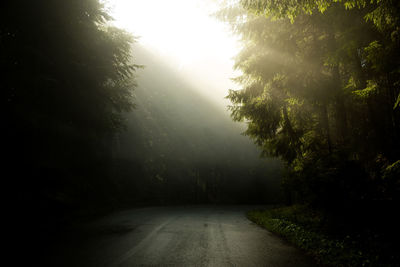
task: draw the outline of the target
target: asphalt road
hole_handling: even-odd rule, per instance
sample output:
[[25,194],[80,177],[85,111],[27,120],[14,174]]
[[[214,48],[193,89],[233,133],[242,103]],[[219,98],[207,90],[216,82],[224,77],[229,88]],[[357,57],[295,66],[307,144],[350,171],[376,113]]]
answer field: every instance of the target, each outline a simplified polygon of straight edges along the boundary
[[88,224],[66,234],[58,245],[54,245],[51,250],[45,252],[46,264],[50,266],[166,266],[289,266],[316,266],[302,251],[296,249],[280,238],[249,221],[245,216],[245,212],[255,207],[246,206],[186,206],[184,207],[158,207],[134,209],[113,214],[95,222]]

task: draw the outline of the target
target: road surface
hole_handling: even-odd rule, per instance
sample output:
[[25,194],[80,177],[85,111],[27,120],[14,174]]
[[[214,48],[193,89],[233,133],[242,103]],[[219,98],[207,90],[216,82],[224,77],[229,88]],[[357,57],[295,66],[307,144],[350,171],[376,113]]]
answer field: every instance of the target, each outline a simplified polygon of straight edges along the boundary
[[105,266],[109,267],[120,266],[272,266],[294,266],[299,267],[316,265],[301,251],[296,249],[280,238],[249,221],[245,216],[245,212],[255,208],[248,206],[187,206],[183,207],[157,207],[134,209],[116,213],[66,234],[58,246],[54,245],[46,254],[48,266]]

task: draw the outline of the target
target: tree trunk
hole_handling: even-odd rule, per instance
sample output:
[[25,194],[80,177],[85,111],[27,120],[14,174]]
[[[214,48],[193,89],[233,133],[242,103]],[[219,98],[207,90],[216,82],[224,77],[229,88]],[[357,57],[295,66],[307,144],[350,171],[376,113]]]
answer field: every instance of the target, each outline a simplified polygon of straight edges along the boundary
[[335,93],[335,108],[336,118],[340,143],[344,144],[346,141],[348,136],[347,117],[347,116],[344,97],[342,89],[340,76],[339,67],[338,65],[334,65],[332,71],[333,86],[334,88],[333,89]]
[[327,106],[328,105],[324,104],[322,106],[321,104],[322,120],[322,126],[326,132],[326,137],[328,148],[329,154],[333,153],[332,152],[332,146],[330,129],[329,122],[328,114],[327,110]]

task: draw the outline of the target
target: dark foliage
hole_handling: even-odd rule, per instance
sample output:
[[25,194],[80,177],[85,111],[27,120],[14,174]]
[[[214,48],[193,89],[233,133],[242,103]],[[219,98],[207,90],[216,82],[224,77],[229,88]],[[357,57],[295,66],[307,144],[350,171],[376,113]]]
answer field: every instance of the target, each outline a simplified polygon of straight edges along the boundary
[[283,181],[287,203],[305,203],[323,212],[335,230],[349,228],[366,237],[372,232],[394,241],[398,233],[398,221],[393,214],[393,209],[399,205],[399,190],[400,176],[397,171],[400,155],[400,138],[399,77],[400,47],[399,30],[400,22],[399,1],[281,1],[255,0],[241,2],[237,5],[226,6],[218,15],[232,25],[232,29],[242,37],[244,48],[236,58],[236,66],[244,74],[236,79],[243,89],[238,91],[231,91],[228,97],[232,103],[231,112],[234,120],[249,122],[246,133],[262,148],[265,154],[279,157],[286,162],[287,172]]
[[131,110],[133,106],[132,89],[132,74],[138,66],[131,63],[131,46],[133,39],[130,35],[121,30],[111,27],[106,23],[112,19],[104,10],[102,4],[97,0],[84,0],[66,1],[52,0],[30,1],[1,1],[0,28],[1,91],[3,95],[5,144],[3,149],[4,175],[6,198],[17,226],[24,228],[24,218],[36,218],[27,222],[40,232],[54,229],[72,213],[88,204],[97,202],[99,207],[109,201],[111,193],[108,189],[111,158],[109,145],[111,138],[122,126],[121,112]]

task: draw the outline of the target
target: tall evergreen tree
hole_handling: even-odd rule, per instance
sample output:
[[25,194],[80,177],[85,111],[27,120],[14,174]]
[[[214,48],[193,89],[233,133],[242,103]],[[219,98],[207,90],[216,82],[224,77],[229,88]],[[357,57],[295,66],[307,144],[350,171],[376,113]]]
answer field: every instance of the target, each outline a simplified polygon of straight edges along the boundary
[[131,45],[134,40],[129,34],[110,25],[111,18],[107,13],[99,0],[74,0],[70,1],[52,0],[31,1],[18,0],[1,2],[0,54],[2,79],[0,80],[6,114],[5,126],[6,138],[6,154],[9,176],[5,179],[12,182],[12,186],[8,191],[13,194],[12,199],[17,198],[24,202],[41,199],[47,204],[49,199],[56,202],[73,202],[77,199],[88,198],[82,192],[88,191],[91,183],[105,180],[109,155],[108,143],[115,132],[123,126],[121,112],[131,110],[133,106],[133,73],[138,66],[131,62]]
[[286,161],[288,170],[284,183],[291,200],[309,203],[330,212],[365,211],[367,207],[375,207],[375,212],[392,205],[399,189],[398,185],[390,189],[399,179],[394,176],[399,175],[400,141],[398,128],[400,116],[397,100],[399,93],[399,41],[398,37],[399,5],[396,1],[307,1],[244,0],[225,6],[218,14],[220,18],[230,23],[234,31],[241,36],[244,47],[236,59],[236,66],[243,74],[235,80],[243,87],[239,91],[230,91],[228,97],[232,103],[231,110],[233,119],[248,121],[248,127],[245,133],[263,148],[264,154],[280,157]]

